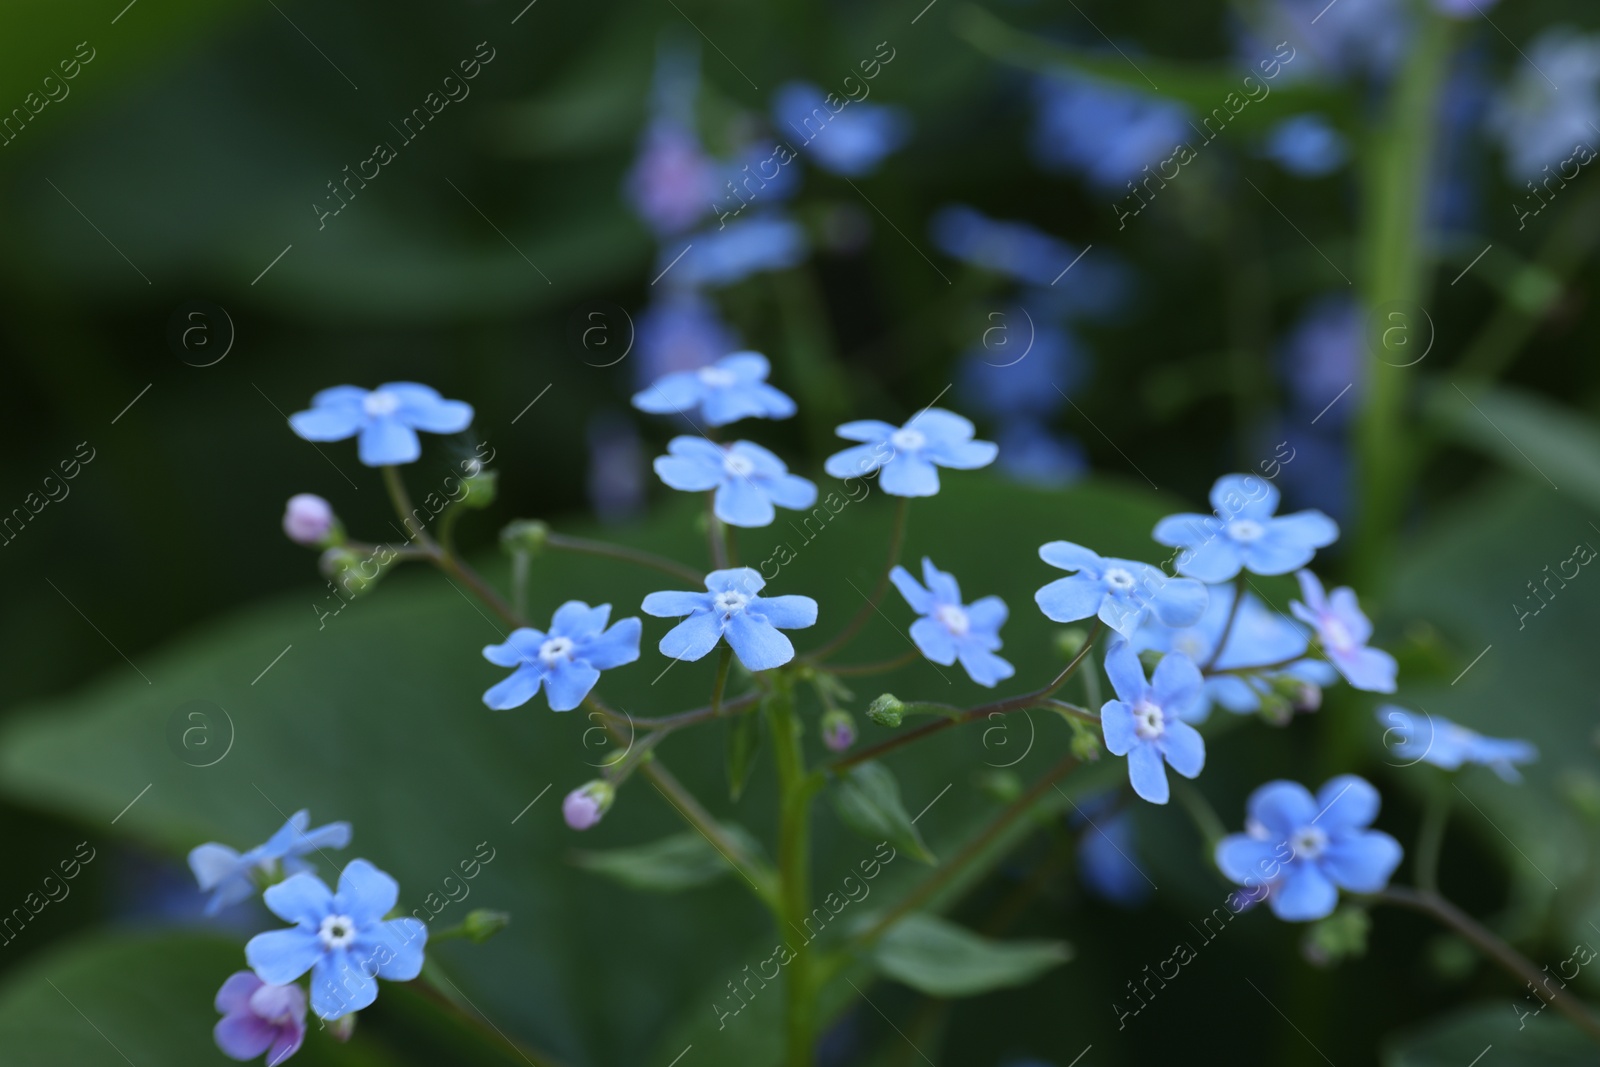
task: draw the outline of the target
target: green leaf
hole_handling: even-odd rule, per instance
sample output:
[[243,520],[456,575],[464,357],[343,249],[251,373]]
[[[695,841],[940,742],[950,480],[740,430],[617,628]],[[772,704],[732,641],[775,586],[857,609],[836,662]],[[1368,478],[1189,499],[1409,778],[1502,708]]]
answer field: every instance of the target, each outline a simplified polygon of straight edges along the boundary
[[1452,385],[1435,387],[1427,399],[1427,411],[1449,438],[1498,459],[1511,472],[1546,487],[1572,493],[1594,509],[1600,509],[1600,433],[1591,417],[1532,393],[1505,386]]
[[[641,846],[574,853],[573,862],[583,869],[605,875],[635,889],[672,892],[706,884],[734,870],[711,842],[697,831],[691,830]],[[752,854],[760,854],[760,845],[746,830],[734,824],[723,824],[723,829]]]
[[755,758],[760,748],[762,736],[760,721],[764,716],[752,709],[736,716],[726,724],[726,757],[728,781],[731,800],[737,801],[742,794],[755,763]]
[[850,769],[832,791],[832,801],[842,822],[872,841],[886,841],[917,859],[932,865],[936,859],[927,848],[901,800],[899,788],[894,775],[882,764],[870,761]]
[[1600,1054],[1594,1042],[1552,1008],[1520,1020],[1515,1008],[1531,1009],[1534,1005],[1511,999],[1502,999],[1464,1009],[1418,1028],[1385,1043],[1382,1059],[1383,1067],[1459,1067],[1476,1062],[1492,1045],[1494,1052],[1482,1061],[1486,1067],[1575,1067],[1595,1064]]
[[874,960],[882,972],[928,995],[946,997],[970,996],[1005,987],[1023,985],[1072,956],[1065,942],[1037,940],[1001,941],[990,940],[940,918],[924,913],[914,913],[893,926],[874,949]]

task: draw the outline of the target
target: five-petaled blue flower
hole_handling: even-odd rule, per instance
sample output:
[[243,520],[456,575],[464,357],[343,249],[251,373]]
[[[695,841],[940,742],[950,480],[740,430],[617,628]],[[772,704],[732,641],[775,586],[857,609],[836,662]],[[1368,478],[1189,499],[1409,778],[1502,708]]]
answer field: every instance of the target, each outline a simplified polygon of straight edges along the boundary
[[798,409],[791,398],[766,382],[771,367],[765,356],[753,351],[743,351],[724,356],[711,365],[694,370],[669,373],[632,397],[632,403],[637,409],[654,414],[678,414],[688,417],[698,407],[709,426],[722,426],[747,417],[788,418]]
[[642,610],[657,617],[690,616],[663,637],[658,647],[663,654],[678,660],[697,660],[709,653],[724,636],[746,669],[757,671],[774,668],[790,661],[794,655],[793,645],[778,629],[807,628],[816,622],[818,605],[814,599],[796,594],[765,598],[757,595],[766,583],[756,570],[745,567],[713,571],[705,578],[707,593],[668,591],[650,593],[643,599]]
[[1005,603],[997,596],[986,596],[969,605],[963,605],[958,584],[952,575],[938,570],[925,556],[922,562],[926,588],[902,567],[896,566],[889,575],[912,609],[923,616],[910,626],[910,635],[920,651],[931,661],[948,666],[959,660],[971,678],[980,685],[991,687],[1014,674],[1014,666],[994,653],[1003,645],[998,632],[1009,614]]
[[1278,490],[1266,480],[1250,475],[1225,475],[1217,480],[1209,495],[1215,514],[1180,513],[1166,517],[1156,525],[1153,536],[1158,543],[1182,549],[1176,559],[1176,569],[1182,574],[1211,584],[1232,579],[1243,568],[1262,575],[1280,575],[1302,568],[1312,559],[1317,549],[1335,542],[1339,532],[1336,523],[1318,510],[1308,510],[1281,517],[1274,516],[1279,500]]
[[836,453],[825,462],[826,473],[837,478],[859,477],[881,468],[880,487],[892,496],[915,497],[936,495],[940,487],[936,465],[956,469],[976,469],[993,462],[999,450],[993,442],[974,440],[975,428],[968,419],[943,409],[931,408],[923,410],[900,428],[878,420],[853,421],[839,426],[835,432],[842,438],[866,443]]
[[483,656],[496,666],[516,668],[511,675],[485,692],[483,700],[488,707],[499,710],[518,707],[536,695],[543,683],[551,711],[569,711],[579,706],[597,682],[602,671],[637,660],[642,626],[637,616],[623,619],[606,629],[612,605],[606,604],[593,608],[577,600],[566,602],[556,610],[548,633],[525,627],[514,630],[505,643],[484,647]]
[[1380,705],[1376,712],[1379,722],[1387,727],[1383,739],[1393,754],[1408,766],[1422,761],[1452,772],[1469,763],[1487,766],[1508,783],[1521,782],[1521,776],[1514,765],[1536,761],[1539,754],[1536,746],[1527,740],[1492,738],[1438,716],[1425,713],[1418,714],[1395,705]]
[[1339,587],[1328,595],[1319,579],[1308,569],[1297,572],[1305,603],[1292,600],[1290,607],[1295,616],[1315,628],[1325,655],[1354,688],[1378,692],[1394,692],[1398,664],[1389,653],[1366,646],[1373,630],[1370,622],[1360,610],[1355,593],[1348,587]]
[[324,389],[313,396],[311,409],[296,413],[288,419],[294,432],[304,439],[316,442],[341,440],[359,434],[358,453],[361,463],[372,467],[410,463],[420,458],[421,449],[416,430],[447,435],[465,430],[473,418],[473,408],[464,402],[444,399],[435,389],[418,383],[398,382],[385,384],[371,391],[348,385]]
[[237,903],[253,895],[255,887],[252,877],[257,873],[270,879],[281,874],[288,875],[315,870],[314,865],[302,857],[326,848],[343,849],[350,843],[351,824],[341,821],[308,830],[310,821],[309,810],[299,810],[264,843],[243,853],[218,843],[205,843],[191,850],[187,861],[202,891],[212,893],[204,912],[212,916],[224,907]]
[[1122,635],[1129,638],[1152,611],[1164,625],[1189,626],[1199,620],[1207,605],[1207,591],[1200,582],[1185,578],[1170,578],[1153,565],[1115,558],[1105,558],[1073,542],[1057,541],[1040,546],[1039,555],[1047,564],[1076,573],[1043,586],[1035,593],[1035,601],[1046,616],[1057,622],[1071,622],[1095,616]]
[[383,919],[397,904],[399,888],[395,880],[362,858],[348,863],[339,879],[337,893],[312,874],[301,873],[267,889],[262,900],[273,913],[296,926],[258,934],[246,944],[246,960],[263,982],[275,985],[290,983],[311,970],[311,1008],[326,1021],[370,1006],[377,996],[376,978],[409,982],[421,973],[428,928],[415,918]]
[[1105,657],[1105,667],[1118,698],[1106,702],[1101,709],[1101,723],[1107,749],[1114,755],[1127,756],[1130,782],[1135,792],[1150,803],[1165,804],[1170,796],[1164,762],[1186,778],[1196,778],[1204,767],[1205,749],[1201,735],[1185,720],[1193,717],[1200,703],[1202,675],[1193,662],[1179,653],[1164,656],[1147,682],[1137,654],[1125,640],[1112,644]]
[[1217,844],[1215,859],[1224,876],[1241,885],[1264,888],[1273,912],[1284,921],[1309,921],[1326,917],[1336,908],[1339,887],[1353,892],[1374,893],[1383,889],[1403,856],[1400,844],[1389,834],[1368,829],[1381,803],[1376,789],[1360,777],[1345,774],[1329,781],[1314,796],[1301,784],[1280,780],[1267,783],[1253,792],[1248,801],[1247,833],[1229,835]]
[[775,518],[775,505],[797,510],[808,508],[816,501],[817,487],[809,480],[789,473],[784,463],[769,450],[744,440],[723,448],[701,437],[683,435],[668,443],[668,455],[655,458],[653,466],[660,479],[672,488],[687,491],[716,490],[713,506],[716,517],[728,524],[745,528],[769,525]]

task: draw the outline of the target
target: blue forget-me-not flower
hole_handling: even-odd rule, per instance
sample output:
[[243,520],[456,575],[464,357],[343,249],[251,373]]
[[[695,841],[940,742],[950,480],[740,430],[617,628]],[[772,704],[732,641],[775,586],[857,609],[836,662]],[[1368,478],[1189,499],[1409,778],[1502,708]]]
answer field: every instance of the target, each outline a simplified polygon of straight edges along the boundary
[[1334,542],[1338,536],[1338,524],[1319,511],[1308,510],[1281,517],[1274,515],[1279,501],[1279,491],[1269,482],[1252,475],[1225,475],[1216,481],[1209,496],[1215,510],[1213,515],[1182,513],[1166,517],[1157,524],[1152,536],[1158,543],[1182,549],[1174,564],[1181,574],[1209,583],[1228,581],[1243,568],[1262,575],[1283,575],[1308,564],[1318,549]]
[[428,928],[416,918],[383,919],[397,904],[399,889],[395,880],[362,858],[348,863],[339,879],[336,893],[314,875],[301,873],[264,891],[263,900],[272,912],[295,926],[256,935],[246,944],[246,961],[264,982],[276,985],[288,984],[311,970],[311,1007],[321,1018],[330,1020],[370,1006],[377,997],[377,978],[404,982],[416,978],[422,970]]
[[1008,609],[999,596],[985,596],[969,605],[963,605],[958,584],[953,576],[936,568],[928,557],[922,560],[925,587],[900,565],[892,569],[890,577],[911,608],[922,616],[910,626],[910,636],[921,652],[931,661],[948,666],[959,660],[971,678],[980,685],[991,687],[1014,674],[1014,666],[994,653],[1002,646],[998,631],[1007,618]]
[[1355,592],[1348,587],[1341,587],[1326,595],[1321,581],[1308,569],[1296,572],[1305,602],[1292,601],[1290,607],[1295,616],[1314,627],[1325,655],[1354,688],[1378,692],[1394,692],[1398,664],[1389,653],[1366,646],[1373,630],[1371,624],[1359,608]]
[[1071,622],[1095,616],[1127,638],[1153,613],[1166,626],[1189,626],[1201,617],[1207,602],[1207,590],[1200,582],[1186,578],[1170,578],[1153,565],[1128,560],[1102,557],[1091,550],[1071,542],[1057,541],[1040,546],[1039,555],[1047,564],[1076,573],[1043,586],[1035,593],[1035,601],[1046,616],[1057,622]]
[[1389,834],[1368,829],[1381,803],[1375,787],[1355,775],[1343,775],[1328,781],[1314,797],[1302,784],[1282,780],[1270,782],[1254,790],[1247,803],[1247,833],[1229,835],[1218,843],[1214,857],[1223,874],[1237,884],[1265,889],[1272,912],[1285,921],[1309,921],[1324,918],[1335,910],[1339,888],[1362,894],[1383,890],[1402,857],[1401,845]]
[[835,431],[842,439],[865,442],[832,455],[825,463],[826,473],[837,478],[859,477],[881,468],[879,485],[886,494],[908,497],[934,496],[940,490],[937,465],[957,469],[976,469],[991,463],[999,451],[993,442],[974,440],[975,428],[968,419],[943,409],[929,408],[919,413],[901,427],[877,420],[859,420],[840,425]]
[[224,907],[237,903],[253,895],[256,887],[252,877],[257,874],[267,878],[312,871],[316,867],[303,857],[323,849],[342,849],[349,845],[352,831],[349,822],[339,821],[309,830],[309,810],[301,809],[264,843],[243,853],[218,843],[205,843],[191,850],[187,859],[201,890],[212,894],[205,908],[205,915],[214,915]]
[[722,426],[747,417],[788,418],[798,409],[791,398],[766,382],[771,365],[764,355],[751,351],[734,352],[699,370],[669,373],[632,397],[632,404],[640,410],[654,414],[679,414],[687,417],[698,407],[709,426]]
[[685,491],[715,491],[713,510],[718,519],[733,526],[758,527],[769,525],[775,518],[775,505],[795,510],[808,508],[816,501],[817,487],[809,480],[789,473],[784,463],[769,450],[745,440],[723,447],[701,437],[683,435],[669,441],[668,454],[654,459],[654,470],[669,487]]
[[832,109],[821,89],[809,83],[793,82],[779,87],[774,99],[773,112],[775,123],[805,138],[797,144],[806,158],[824,170],[848,177],[859,177],[872,173],[886,157],[902,146],[909,137],[911,124],[905,112],[899,107],[863,103],[851,98]]
[[645,597],[641,609],[655,617],[688,617],[664,636],[658,647],[663,654],[678,660],[698,660],[710,652],[724,637],[743,665],[752,672],[774,668],[790,661],[795,654],[791,641],[778,630],[810,627],[817,619],[817,601],[802,595],[758,596],[766,582],[754,568],[742,567],[713,571],[705,579],[707,592],[677,591],[654,592]]
[[1386,727],[1383,740],[1393,756],[1411,765],[1417,762],[1426,762],[1446,770],[1454,771],[1467,764],[1480,764],[1488,767],[1507,783],[1521,782],[1521,775],[1514,765],[1536,761],[1539,755],[1537,747],[1527,740],[1491,738],[1439,716],[1413,712],[1395,705],[1380,705],[1377,711],[1378,721]]
[[604,604],[594,608],[574,599],[557,608],[548,633],[525,627],[514,630],[504,644],[485,646],[483,657],[499,667],[516,667],[511,675],[488,690],[482,698],[488,707],[499,710],[517,707],[529,701],[543,685],[552,711],[568,711],[579,706],[599,679],[601,671],[630,663],[638,658],[642,622],[635,616],[621,620],[606,629],[612,605]]
[[1151,803],[1164,804],[1170,799],[1165,764],[1189,779],[1197,777],[1205,764],[1205,746],[1200,734],[1187,721],[1198,709],[1203,680],[1198,666],[1178,652],[1164,656],[1147,683],[1138,655],[1126,641],[1116,641],[1106,653],[1105,667],[1118,698],[1106,702],[1101,709],[1101,722],[1107,750],[1117,756],[1127,756],[1130,782],[1136,794]]
[[444,434],[464,431],[473,419],[473,408],[464,402],[444,399],[435,389],[418,383],[398,382],[385,384],[371,391],[348,385],[325,389],[313,395],[311,408],[292,415],[288,421],[296,434],[312,442],[336,441],[359,435],[358,454],[362,464],[373,467],[411,463],[422,454],[416,431]]

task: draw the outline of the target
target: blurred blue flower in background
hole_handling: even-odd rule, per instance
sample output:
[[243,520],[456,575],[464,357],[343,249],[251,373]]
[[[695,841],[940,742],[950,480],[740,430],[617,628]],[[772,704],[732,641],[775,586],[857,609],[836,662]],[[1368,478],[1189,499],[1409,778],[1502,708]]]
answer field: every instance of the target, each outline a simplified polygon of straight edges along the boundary
[[936,247],[949,256],[1031,285],[1048,287],[1079,255],[1081,250],[1024,222],[991,219],[967,205],[946,205],[936,211],[929,222],[929,233]]
[[1065,396],[1085,381],[1089,364],[1082,346],[1068,330],[1006,313],[994,313],[989,318],[995,325],[986,330],[981,344],[966,352],[957,372],[962,395],[987,415],[1007,418],[1015,416],[1046,417],[1059,411],[1068,404]]
[[1600,136],[1600,37],[1581,35],[1570,27],[1555,27],[1545,30],[1527,48],[1528,65],[1518,65],[1510,83],[1491,106],[1486,129],[1500,142],[1506,154],[1506,171],[1513,180],[1525,181],[1539,177],[1546,167],[1558,168],[1579,143],[1594,149]]
[[700,369],[739,347],[739,334],[721,319],[715,303],[694,290],[667,287],[637,318],[635,375],[639,387],[646,386],[668,374]]
[[590,504],[603,522],[615,522],[634,516],[644,509],[645,497],[645,453],[643,443],[632,420],[612,409],[604,409],[594,413],[587,422],[586,431],[589,453],[586,487]]
[[1089,458],[1081,444],[1072,436],[1055,432],[1042,422],[1023,417],[1004,420],[997,434],[1000,451],[997,469],[1016,481],[1042,488],[1058,488],[1068,485],[1082,477],[1089,470]]
[[869,104],[835,96],[843,104],[837,111],[828,106],[826,94],[812,83],[790,82],[780,87],[774,96],[773,117],[781,135],[806,158],[824,170],[851,178],[871,174],[885,158],[904,145],[911,135],[911,121],[904,110],[893,106]]
[[[1088,825],[1081,833],[1077,849],[1078,871],[1084,888],[1098,898],[1123,908],[1138,908],[1150,898],[1152,886],[1133,858],[1138,854],[1134,820],[1128,811],[1113,811],[1096,817],[1087,814],[1082,818]],[[1082,806],[1090,808],[1086,801]]]
[[466,402],[444,399],[434,388],[414,382],[390,382],[370,391],[348,384],[321,390],[312,397],[312,408],[290,415],[289,422],[295,434],[311,442],[339,441],[358,435],[358,457],[364,465],[374,467],[412,463],[422,455],[417,431],[441,434],[459,433],[471,424],[475,411]]
[[1476,17],[1484,14],[1496,5],[1497,0],[1432,0],[1432,5],[1434,9],[1445,15],[1463,19]]
[[1035,159],[1046,169],[1075,172],[1101,190],[1119,190],[1145,167],[1169,156],[1176,144],[1190,138],[1189,111],[1183,105],[1146,93],[1110,85],[1082,76],[1063,72],[1035,78],[1036,118],[1030,142]]
[[1411,763],[1422,761],[1452,772],[1467,764],[1480,764],[1488,767],[1507,783],[1518,783],[1523,779],[1514,764],[1535,762],[1539,755],[1537,747],[1527,740],[1491,738],[1439,716],[1414,712],[1396,705],[1385,704],[1377,709],[1377,720],[1386,727],[1383,740],[1393,756]]
[[1320,416],[1317,423],[1338,426],[1351,421],[1361,406],[1365,389],[1368,356],[1365,349],[1361,311],[1354,298],[1340,295],[1319,298],[1310,304],[1282,343],[1281,365],[1294,409],[1308,418]]
[[1482,54],[1472,49],[1459,54],[1440,91],[1435,151],[1427,189],[1429,220],[1434,229],[1446,235],[1476,235],[1481,224],[1477,177],[1483,172],[1483,126],[1494,90],[1482,71]]
[[264,843],[243,853],[215,842],[199,845],[189,853],[188,862],[202,892],[212,894],[204,910],[207,916],[215,915],[220,909],[253,896],[255,889],[253,875],[260,874],[269,877],[315,871],[315,865],[303,857],[329,849],[343,849],[350,843],[352,829],[350,823],[341,821],[310,829],[309,810],[298,811]]
[[798,224],[780,215],[769,212],[729,223],[720,228],[704,230],[690,237],[684,245],[668,244],[659,254],[656,269],[675,286],[727,286],[760,272],[788,269],[803,261],[808,251],[805,233]]
[[1301,586],[1303,601],[1291,601],[1290,608],[1296,617],[1315,627],[1322,651],[1351,686],[1368,691],[1394,692],[1397,663],[1389,653],[1366,645],[1372,633],[1371,623],[1359,608],[1356,594],[1348,587],[1340,587],[1327,594],[1317,576],[1309,570],[1302,570],[1295,574]]
[[1254,7],[1250,23],[1241,35],[1235,54],[1250,67],[1277,54],[1274,45],[1285,40],[1294,51],[1281,66],[1282,84],[1318,77],[1386,79],[1405,54],[1414,30],[1406,0],[1273,0]]
[[1320,511],[1308,510],[1281,516],[1276,515],[1280,492],[1270,483],[1254,475],[1231,474],[1216,479],[1208,498],[1215,510],[1213,514],[1179,513],[1159,520],[1151,536],[1160,544],[1181,549],[1174,559],[1177,572],[1209,583],[1226,582],[1244,569],[1260,575],[1282,575],[1307,565],[1317,550],[1331,544],[1339,537],[1338,525]]
[[1312,178],[1326,176],[1341,168],[1348,160],[1350,152],[1346,139],[1322,115],[1302,114],[1279,122],[1268,131],[1262,153],[1290,173],[1300,177]]
[[663,43],[658,53],[650,101],[651,118],[641,138],[639,153],[624,182],[624,193],[637,215],[660,236],[670,235],[688,229],[711,210],[712,201],[721,195],[717,166],[703,149],[693,121],[699,78],[698,48],[675,40]]

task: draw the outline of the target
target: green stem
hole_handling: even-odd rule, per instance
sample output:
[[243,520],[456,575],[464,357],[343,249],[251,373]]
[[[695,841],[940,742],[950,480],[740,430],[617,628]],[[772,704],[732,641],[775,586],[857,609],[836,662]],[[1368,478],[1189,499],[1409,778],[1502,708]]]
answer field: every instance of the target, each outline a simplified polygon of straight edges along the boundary
[[898,562],[904,538],[910,501],[910,497],[898,497],[890,538],[890,546],[887,560],[871,595],[837,636],[819,648],[801,657],[804,662],[820,663],[848,643],[865,624],[874,612],[888,587],[890,574]]
[[1436,892],[1392,886],[1374,895],[1375,900],[1407,907],[1431,916],[1459,934],[1513,976],[1528,983],[1537,994],[1541,987],[1548,996],[1548,1003],[1553,1004],[1596,1041],[1600,1041],[1600,1024],[1583,1003],[1563,987],[1551,988],[1545,981],[1547,975],[1508,944]]
[[730,666],[732,649],[725,641],[722,645],[710,703],[711,713],[711,718],[720,718],[723,713],[723,699]]
[[1438,890],[1437,871],[1444,834],[1453,798],[1451,789],[1445,787],[1445,782],[1435,782],[1427,802],[1418,838],[1414,868],[1416,881],[1423,891],[1436,894]]
[[[441,569],[466,585],[506,622],[514,627],[524,627],[528,625],[518,612],[505,602],[494,589],[452,550],[440,546],[425,529],[419,525],[415,535],[423,550]],[[411,502],[398,467],[390,465],[382,467],[383,478],[391,500],[403,523],[408,522],[412,515]]]
[[726,569],[729,565],[728,545],[724,537],[724,525],[714,512],[715,492],[706,494],[707,504],[707,533],[712,570]]
[[590,539],[551,533],[545,539],[546,547],[616,559],[661,571],[682,579],[697,587],[703,583],[704,574],[676,561],[641,550]]
[[[798,931],[810,914],[810,802],[821,780],[806,773],[802,744],[802,726],[794,711],[792,693],[788,679],[780,677],[765,704],[774,741],[779,791],[779,871],[782,924]],[[789,964],[786,973],[786,1043],[788,1067],[814,1067],[818,984],[813,968],[812,954],[801,950]]]
[[922,656],[920,650],[913,648],[903,655],[887,660],[863,664],[841,665],[826,667],[827,673],[842,676],[862,676],[888,672],[910,664]]

